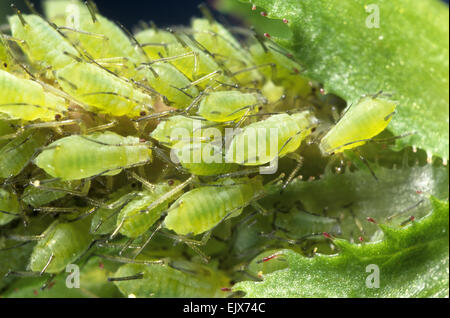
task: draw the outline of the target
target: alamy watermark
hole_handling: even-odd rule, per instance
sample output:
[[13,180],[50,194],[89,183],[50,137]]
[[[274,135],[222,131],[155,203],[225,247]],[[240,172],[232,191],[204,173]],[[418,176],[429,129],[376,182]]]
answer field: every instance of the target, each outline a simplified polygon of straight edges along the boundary
[[366,19],[366,27],[370,29],[376,28],[380,28],[380,9],[378,5],[376,4],[369,4],[365,6],[365,8],[366,12],[370,14],[369,15]]
[[66,273],[70,273],[69,274],[66,279],[66,287],[69,289],[79,289],[80,287],[80,270],[78,265],[72,264],[68,264],[66,267]]
[[366,282],[366,287],[370,289],[372,289],[376,288],[376,289],[380,288],[380,270],[378,266],[374,264],[371,264],[366,267],[366,272],[371,274],[367,275]]

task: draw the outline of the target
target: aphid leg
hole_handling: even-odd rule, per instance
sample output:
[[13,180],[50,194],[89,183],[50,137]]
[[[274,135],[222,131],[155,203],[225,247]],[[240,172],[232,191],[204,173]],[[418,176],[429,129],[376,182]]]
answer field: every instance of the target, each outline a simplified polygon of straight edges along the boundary
[[158,264],[162,265],[167,263],[167,259],[166,261],[165,259],[152,261],[146,260],[139,260],[122,257],[113,256],[109,255],[104,255],[94,254],[93,256],[99,257],[104,259],[107,260],[119,263],[126,264],[135,264],[154,265],[158,265]]
[[222,72],[221,70],[217,70],[198,79],[186,86],[180,89],[185,90],[186,90],[193,86],[197,85],[202,82],[207,81],[213,78],[222,74]]
[[295,177],[301,168],[303,164],[304,160],[299,154],[295,153],[291,153],[287,155],[287,156],[297,161],[297,164],[293,170],[288,177],[286,181],[283,185],[281,192],[282,192],[285,190]]
[[252,204],[251,202],[251,206],[259,213],[265,216],[267,216],[271,214],[271,212],[270,212],[257,202],[253,202]]
[[413,210],[418,207],[426,201],[423,199],[411,206],[406,208],[403,210],[388,217],[387,220],[388,221],[390,222],[393,219],[401,215],[402,215],[407,212]]
[[38,212],[46,214],[68,214],[77,213],[81,211],[77,208],[53,207],[40,207],[38,208],[34,208],[33,210],[34,212]]
[[88,134],[88,135],[93,133],[96,132],[110,129],[118,125],[119,122],[116,120],[112,120],[111,122],[103,125],[101,125],[87,129],[81,132],[84,134]]
[[213,176],[212,176],[214,180],[217,180],[227,178],[234,178],[238,177],[247,176],[255,173],[259,173],[260,169],[261,168],[255,168],[251,169],[247,169],[233,172],[219,175]]
[[22,247],[28,244],[34,242],[32,241],[25,241],[27,242],[22,242],[18,244],[5,248],[1,248],[0,251],[0,252],[5,251],[7,251]]
[[374,171],[371,167],[368,161],[367,160],[358,150],[354,149],[353,150],[359,158],[369,170],[371,174],[377,182],[379,180]]
[[131,276],[121,277],[109,277],[106,279],[110,282],[116,282],[125,281],[136,280],[143,279],[144,277],[144,273],[139,273]]
[[89,32],[65,26],[59,26],[57,27],[59,30],[63,30],[81,34],[82,35],[90,36],[91,37],[101,39],[107,41],[109,40],[106,36],[102,34],[94,33]]
[[39,276],[43,276],[45,272],[50,265],[51,263],[54,259],[54,254],[52,253],[49,258],[46,264],[39,274]]
[[47,281],[41,286],[40,290],[42,291],[48,288],[49,287],[56,276],[55,274],[51,274]]
[[26,27],[24,26],[28,25],[28,24],[25,20],[21,11],[17,8],[15,4],[13,4],[15,3],[11,4],[11,8],[15,11],[16,11],[16,15],[17,14],[22,25],[22,26]]
[[273,63],[265,63],[267,64],[263,64],[250,67],[232,73],[232,77],[248,72],[249,72],[262,68],[267,67],[271,67],[272,77],[273,78],[275,78],[277,71],[277,65]]
[[[163,227],[164,217],[163,215],[162,219],[141,247],[138,249],[133,257],[133,259],[136,259],[143,251],[153,238],[155,234],[161,230]],[[125,219],[121,222],[123,223],[123,222]]]
[[186,113],[188,115],[190,111],[194,108],[196,108],[204,96],[206,96],[206,92],[212,87],[208,86],[204,91],[200,92],[200,93],[192,102],[184,111],[184,113]]

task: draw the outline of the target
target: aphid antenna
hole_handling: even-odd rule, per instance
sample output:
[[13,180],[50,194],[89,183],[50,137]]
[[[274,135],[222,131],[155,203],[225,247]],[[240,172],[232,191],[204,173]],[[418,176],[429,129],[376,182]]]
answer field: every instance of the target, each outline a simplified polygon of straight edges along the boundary
[[193,100],[194,98],[193,96],[187,93],[184,89],[176,87],[177,86],[171,85],[169,86],[177,90],[188,97],[189,98]]
[[297,163],[285,182],[282,187],[281,193],[283,193],[296,176],[300,170],[303,165],[304,159],[304,158],[297,153],[291,153],[286,155],[288,157],[295,160]]
[[149,60],[149,57],[143,48],[143,47],[140,43],[135,37],[133,33],[128,30],[123,24],[117,21],[114,21],[115,24],[131,39],[131,43],[140,50],[143,56],[145,56],[146,59]]
[[[167,212],[163,212],[162,215],[162,216],[158,224],[141,247],[139,248],[133,256],[133,260],[134,260],[143,252],[146,247],[151,241],[156,233],[160,231],[163,227],[164,225],[164,219],[167,214],[165,213]],[[124,220],[122,222],[126,220],[124,218]]]
[[209,9],[207,5],[204,3],[202,3],[198,5],[198,9],[200,10],[203,15],[209,22],[211,24],[215,23],[216,21],[212,13]]
[[192,109],[197,108],[201,100],[205,97],[207,93],[211,88],[211,86],[209,86],[199,93],[199,94],[192,102],[184,111],[185,114],[188,115]]
[[243,73],[249,72],[262,68],[266,67],[270,67],[271,69],[272,74],[272,78],[275,78],[277,73],[277,65],[274,63],[265,63],[258,65],[249,67],[232,73],[232,77],[234,77]]
[[172,34],[176,38],[177,42],[179,42],[183,47],[184,48],[188,48],[188,46],[185,41],[181,38],[177,31],[175,31],[171,28],[168,28],[165,30]]
[[133,120],[135,122],[139,122],[151,120],[155,119],[159,119],[181,113],[184,111],[176,109],[174,110],[170,110],[157,113],[156,113]]
[[33,242],[34,241],[25,241],[27,242],[22,242],[18,244],[5,248],[1,248],[0,251],[0,252],[12,250],[23,247],[24,246]]
[[10,270],[5,274],[4,278],[11,277],[25,277],[32,278],[41,277],[40,273],[39,272],[23,271],[16,271]]
[[168,263],[168,259],[154,260],[138,260],[130,258],[120,257],[108,255],[93,254],[94,257],[98,257],[109,261],[125,264],[133,264],[154,265],[163,265]]
[[417,208],[424,203],[425,203],[425,199],[423,199],[419,201],[411,206],[408,207],[399,212],[392,215],[388,217],[387,216],[387,221],[391,222],[393,219],[406,213]]
[[42,213],[47,214],[69,214],[81,212],[79,208],[61,207],[40,207],[38,208],[34,208],[33,211],[34,212]]
[[17,14],[22,25],[23,26],[25,27],[27,24],[28,26],[28,24],[24,18],[22,13],[13,2],[11,5],[11,7],[16,13]]
[[[73,219],[69,219],[65,221],[68,223],[74,223],[84,219],[92,215],[96,212],[97,212],[100,207],[96,206],[87,211],[89,212],[84,213]],[[82,198],[87,200],[90,198]]]
[[[160,96],[165,104],[169,104],[169,102],[168,98],[164,95],[163,95],[148,85],[146,85],[140,81],[136,81],[132,79],[131,78],[131,82],[138,87],[149,93],[152,93],[156,95]],[[153,68],[149,67],[152,72],[155,72],[154,74],[158,74],[156,72]],[[159,77],[159,75],[156,76]]]
[[154,191],[156,187],[156,186],[148,181],[144,178],[140,176],[136,173],[132,171],[127,171],[128,176],[136,180],[144,186],[144,188],[150,191]]
[[99,21],[98,20],[96,16],[97,12],[98,12],[97,9],[96,5],[94,4],[92,0],[88,0],[83,3],[87,6],[87,7],[92,19],[92,20],[94,24]]

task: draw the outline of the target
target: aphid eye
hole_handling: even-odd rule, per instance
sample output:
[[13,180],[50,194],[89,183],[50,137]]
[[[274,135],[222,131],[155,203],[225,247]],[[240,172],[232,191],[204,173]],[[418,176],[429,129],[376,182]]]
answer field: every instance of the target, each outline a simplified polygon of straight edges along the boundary
[[3,64],[4,68],[7,68],[9,66],[7,65],[9,64],[5,63]]
[[142,143],[146,143],[146,140],[142,138],[138,140],[140,141],[138,142]]
[[147,112],[143,111],[141,111],[140,114],[141,117],[145,117],[147,114]]
[[265,11],[261,12],[261,16],[266,17],[268,15],[267,12],[263,12]]
[[317,130],[317,127],[313,127],[311,130],[312,134],[313,133]]
[[174,180],[168,180],[168,184],[169,186],[173,186],[174,184]]
[[258,109],[260,111],[264,110],[263,109],[263,106],[259,106]]
[[58,121],[60,121],[62,119],[62,115],[60,114],[56,114],[55,116],[55,120]]

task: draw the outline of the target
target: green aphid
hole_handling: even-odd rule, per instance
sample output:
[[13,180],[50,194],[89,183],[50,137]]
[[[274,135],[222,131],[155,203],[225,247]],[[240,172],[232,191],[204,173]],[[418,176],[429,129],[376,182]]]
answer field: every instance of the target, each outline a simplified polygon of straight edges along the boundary
[[133,199],[138,195],[138,192],[132,190],[132,186],[125,186],[108,196],[108,198],[104,204],[104,206],[98,209],[95,213],[92,219],[91,228],[91,233],[98,235],[104,235],[113,233],[116,227],[117,219],[119,212]]
[[286,52],[281,48],[270,42],[264,42],[263,44],[257,43],[250,47],[250,53],[256,65],[266,65],[260,68],[260,72],[268,79],[273,81],[277,85],[283,86],[288,93],[304,97],[311,93],[311,87],[308,79],[300,74],[302,68],[297,62],[293,60],[290,53]]
[[267,119],[253,123],[245,127],[241,133],[234,137],[227,151],[226,156],[227,162],[232,162],[248,166],[255,166],[268,163],[277,158],[281,158],[288,154],[297,150],[300,146],[304,139],[310,135],[313,129],[317,126],[318,122],[314,115],[308,111],[292,114],[293,115],[283,114],[273,115]]
[[222,147],[209,142],[197,143],[186,143],[180,142],[175,145],[172,150],[182,167],[189,171],[191,173],[198,176],[214,176],[226,174],[234,172],[239,169],[239,165],[233,163],[229,163],[225,161],[224,153]]
[[[140,72],[145,78],[151,87],[163,96],[167,98],[169,105],[179,109],[184,109],[188,107],[199,93],[198,89],[194,86],[190,86],[191,81],[173,65],[166,63],[158,63],[151,65],[152,71],[145,66]],[[183,88],[188,87],[187,90]]]
[[139,117],[143,111],[146,112],[152,109],[153,105],[152,97],[136,87],[130,82],[124,79],[118,77],[95,64],[78,61],[70,64],[64,68],[56,72],[56,77],[62,89],[67,93],[74,97],[84,107],[95,112],[109,114],[115,116]]
[[382,97],[377,97],[369,96],[363,98],[356,104],[348,107],[350,107],[339,121],[327,134],[320,142],[320,148],[323,154],[328,155],[335,153],[340,153],[346,150],[352,149],[363,145],[386,129],[393,117],[398,103]]
[[120,227],[120,233],[131,238],[136,238],[142,235],[150,229],[168,208],[169,203],[177,198],[181,192],[181,190],[166,199],[162,201],[158,201],[163,195],[169,193],[175,189],[177,189],[181,182],[174,180],[169,180],[165,182],[156,184],[151,188],[137,194],[134,199],[122,208],[117,218],[117,226]]
[[9,22],[13,37],[20,40],[18,43],[31,61],[41,65],[42,69],[47,69],[57,70],[62,68],[73,62],[72,58],[64,53],[66,52],[74,56],[79,56],[78,52],[72,44],[60,33],[44,19],[37,15],[21,15],[9,16]]
[[45,91],[41,85],[34,81],[22,78],[2,70],[0,70],[0,90],[2,94],[0,97],[0,118],[11,119],[18,119],[28,121],[40,120],[43,121],[54,121],[57,116],[59,116],[67,111],[67,103],[63,98],[49,92]]
[[29,269],[33,272],[44,272],[52,274],[56,274],[66,270],[66,266],[78,260],[89,247],[94,238],[89,231],[91,222],[91,218],[87,217],[75,222],[63,223],[59,221],[53,222],[42,235],[43,238],[39,240],[33,251],[30,260]]
[[210,52],[214,55],[217,61],[225,66],[232,74],[236,73],[235,78],[241,85],[260,81],[262,77],[258,70],[254,69],[255,65],[250,54],[225,27],[216,21],[212,22],[207,19],[193,19],[192,24],[193,35],[196,41],[198,42]]
[[170,206],[167,216],[164,221],[165,228],[175,231],[179,235],[195,234],[196,235],[210,230],[226,219],[238,216],[242,211],[246,207],[263,196],[265,191],[260,177],[256,177],[252,179],[247,178],[235,179],[224,179],[210,186],[203,186],[192,190],[184,194]]
[[122,170],[133,166],[142,165],[150,162],[152,157],[152,152],[148,145],[141,143],[138,137],[123,137],[112,132],[103,132],[85,136],[75,135],[58,140],[47,147],[35,160],[35,164],[53,177],[67,181],[83,179],[99,175],[108,176],[118,175]]
[[184,143],[193,141],[198,142],[206,141],[205,138],[210,128],[214,128],[221,132],[222,132],[222,127],[210,122],[198,118],[176,115],[163,120],[159,123],[156,129],[151,133],[151,137],[155,139],[166,146],[171,147],[181,142]]
[[159,59],[167,54],[166,47],[170,44],[175,44],[178,42],[176,37],[171,32],[155,28],[151,28],[139,32],[135,34],[135,38],[140,44],[143,48],[149,58],[154,59]]
[[218,92],[207,93],[201,101],[198,110],[198,114],[209,121],[218,122],[228,122],[240,119],[244,116],[248,116],[257,112],[259,107],[266,103],[264,97],[256,93],[245,93],[238,91],[216,91]]
[[148,265],[140,264],[127,264],[120,267],[113,277],[117,279],[123,278],[128,280],[115,281],[116,285],[119,289],[126,297],[135,298],[221,298],[229,296],[230,280],[226,275],[219,271],[211,269],[205,266],[190,264],[183,262],[179,262],[179,264],[167,265],[152,264]]
[[18,196],[15,194],[5,190],[5,189],[0,188],[0,227],[9,223],[13,220],[17,218],[21,211]]
[[48,131],[43,130],[31,130],[25,132],[14,139],[0,149],[0,178],[10,178],[16,176],[28,165],[39,150],[41,148],[46,144]]

